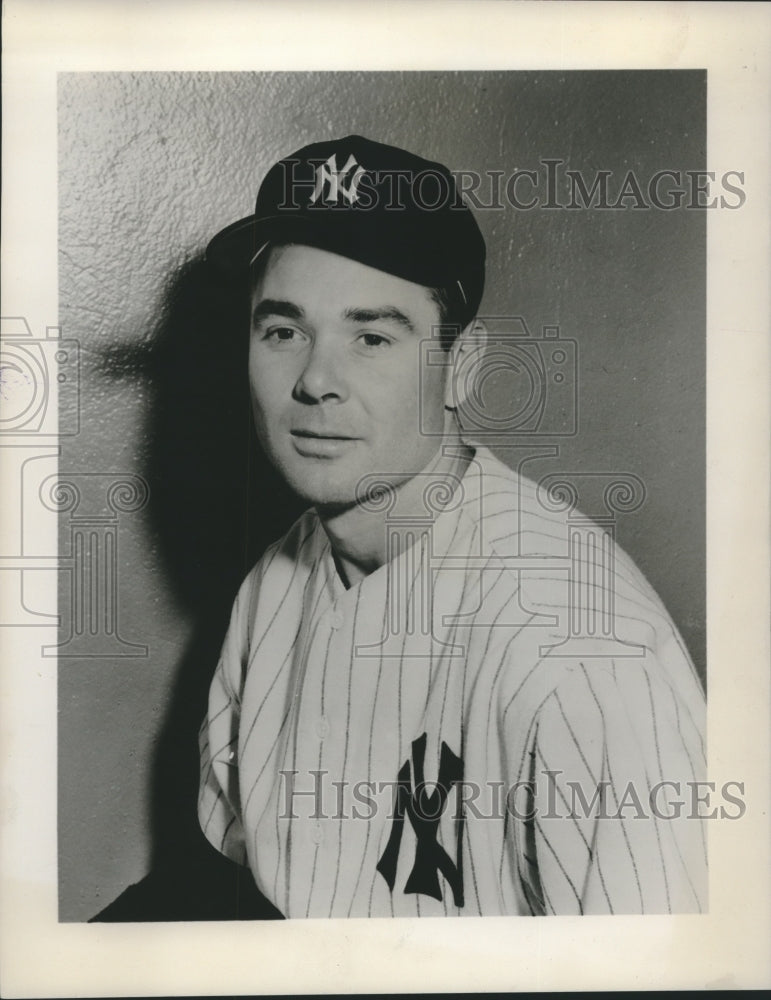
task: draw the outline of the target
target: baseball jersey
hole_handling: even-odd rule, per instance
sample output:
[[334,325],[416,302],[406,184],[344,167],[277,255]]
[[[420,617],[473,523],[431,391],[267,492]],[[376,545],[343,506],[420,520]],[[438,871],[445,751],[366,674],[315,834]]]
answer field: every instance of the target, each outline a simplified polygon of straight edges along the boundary
[[704,695],[683,643],[656,593],[607,531],[582,518],[579,533],[569,514],[551,508],[533,483],[512,471],[484,448],[478,448],[449,503],[433,518],[403,523],[388,562],[349,589],[343,584],[317,513],[308,510],[262,557],[241,586],[210,690],[208,714],[201,728],[200,824],[208,840],[224,855],[250,868],[259,889],[286,917],[323,917],[701,912],[706,906],[706,842],[704,825],[688,806],[691,783],[704,780]]

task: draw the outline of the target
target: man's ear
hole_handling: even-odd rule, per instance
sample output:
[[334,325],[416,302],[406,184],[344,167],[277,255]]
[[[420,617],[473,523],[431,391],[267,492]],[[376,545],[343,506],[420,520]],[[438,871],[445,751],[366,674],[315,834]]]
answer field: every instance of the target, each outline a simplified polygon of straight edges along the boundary
[[488,335],[484,322],[475,317],[460,333],[454,342],[450,350],[451,355],[448,367],[448,378],[445,393],[445,409],[457,410],[474,391],[476,375],[487,344]]

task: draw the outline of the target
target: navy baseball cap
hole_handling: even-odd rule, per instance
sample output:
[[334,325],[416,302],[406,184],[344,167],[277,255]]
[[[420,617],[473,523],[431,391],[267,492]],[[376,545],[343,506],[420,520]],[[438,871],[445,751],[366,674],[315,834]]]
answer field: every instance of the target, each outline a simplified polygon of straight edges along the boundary
[[483,293],[485,270],[485,243],[474,216],[461,197],[449,168],[404,150],[355,135],[310,145],[276,163],[268,172],[258,192],[254,214],[228,226],[211,240],[205,255],[214,267],[228,273],[245,272],[271,243],[299,243],[334,252],[364,264],[430,288],[442,288],[456,294],[459,314],[465,324],[475,317]]

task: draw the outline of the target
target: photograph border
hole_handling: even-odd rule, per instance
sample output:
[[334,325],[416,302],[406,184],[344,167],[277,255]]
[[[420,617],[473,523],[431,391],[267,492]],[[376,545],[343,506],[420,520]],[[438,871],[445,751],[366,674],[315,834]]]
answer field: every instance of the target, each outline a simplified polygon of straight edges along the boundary
[[[259,10],[233,1],[213,9],[200,3],[108,4],[8,0],[4,8],[3,131],[3,314],[25,316],[34,331],[52,326],[57,315],[56,73],[89,70],[453,69],[706,68],[708,73],[708,170],[744,170],[747,198],[744,211],[712,213],[708,218],[708,563],[709,779],[745,782],[747,811],[740,822],[715,821],[710,828],[710,913],[699,917],[558,918],[542,925],[505,918],[468,918],[463,921],[307,921],[218,924],[86,925],[57,923],[56,832],[56,662],[39,654],[52,630],[2,629],[2,832],[0,918],[0,990],[3,996],[217,995],[267,993],[738,987],[769,986],[769,841],[768,626],[769,170],[769,4],[622,4],[477,2],[261,4]],[[42,516],[34,530],[56,549],[56,518]],[[2,492],[18,487],[4,477]]]

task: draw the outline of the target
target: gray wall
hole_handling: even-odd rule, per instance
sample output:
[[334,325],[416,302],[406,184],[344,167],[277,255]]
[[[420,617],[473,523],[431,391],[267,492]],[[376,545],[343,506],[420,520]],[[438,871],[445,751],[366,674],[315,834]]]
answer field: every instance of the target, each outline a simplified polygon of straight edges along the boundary
[[[244,384],[243,341],[236,333],[245,318],[234,294],[213,286],[199,260],[208,239],[219,227],[250,212],[259,182],[272,161],[310,141],[355,132],[400,145],[459,169],[495,170],[534,169],[551,156],[589,176],[599,169],[613,170],[616,188],[629,168],[646,180],[658,169],[704,169],[706,79],[700,72],[578,73],[493,73],[197,74],[66,74],[60,77],[60,323],[81,345],[81,431],[63,447],[62,471],[141,475],[150,485],[149,501],[140,511],[120,513],[118,603],[120,636],[147,647],[147,656],[64,657],[59,666],[59,812],[61,920],[86,920],[165,857],[194,816],[195,735],[234,590],[260,549],[279,533],[295,511],[253,447]],[[580,434],[562,441],[559,461],[531,467],[533,477],[552,468],[634,472],[646,483],[647,501],[639,512],[620,519],[617,535],[667,603],[702,673],[705,665],[704,488],[705,211],[513,209],[479,212],[490,255],[483,314],[522,314],[533,332],[552,324],[579,343]],[[61,596],[66,631],[70,598],[65,584]]]

